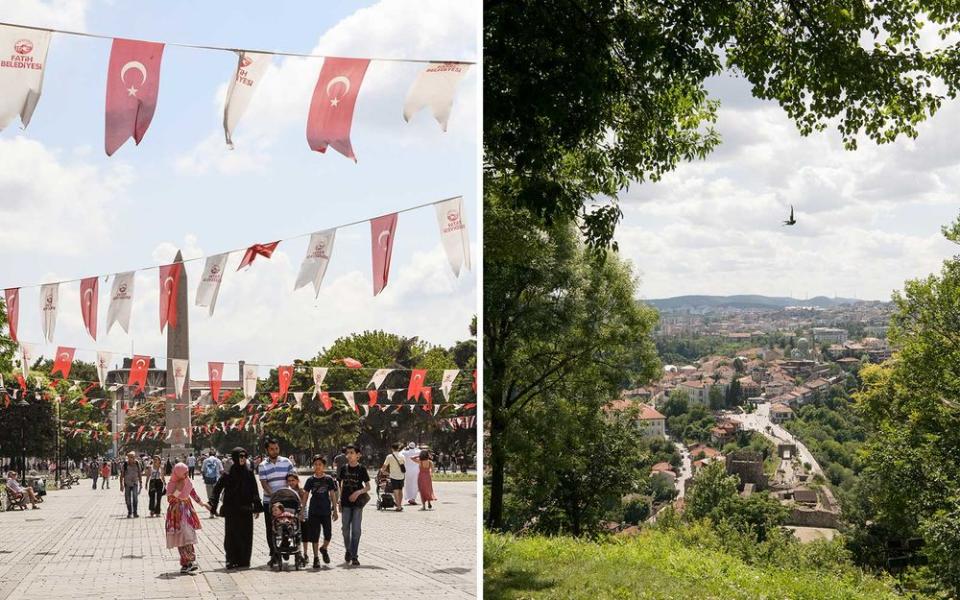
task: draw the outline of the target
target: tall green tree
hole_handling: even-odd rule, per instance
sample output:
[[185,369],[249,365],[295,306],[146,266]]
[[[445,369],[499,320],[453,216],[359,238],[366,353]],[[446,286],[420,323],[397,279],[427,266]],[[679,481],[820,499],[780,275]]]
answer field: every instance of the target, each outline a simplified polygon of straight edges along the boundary
[[[776,101],[804,136],[834,125],[850,149],[864,136],[880,144],[917,133],[917,125],[938,110],[944,98],[955,96],[960,78],[958,43],[933,50],[920,48],[920,30],[926,24],[945,26],[945,32],[956,30],[960,7],[935,0],[820,1],[788,0],[655,2],[636,0],[486,0],[484,15],[484,116],[485,196],[491,191],[549,221],[579,218],[589,243],[607,245],[621,214],[614,197],[632,182],[656,180],[681,162],[704,157],[721,141],[713,127],[719,103],[708,94],[707,79],[727,72],[747,79],[756,98]],[[597,197],[611,200],[597,208],[587,208]]]
[[[920,535],[924,542],[923,553],[931,566],[930,571],[942,587],[954,595],[960,595],[960,515],[957,509],[960,504],[960,255],[944,261],[940,273],[906,282],[903,290],[892,296],[896,307],[888,337],[898,352],[887,364],[866,366],[859,372],[864,386],[855,397],[868,432],[859,492],[863,494],[863,510],[859,515],[859,537],[901,541]],[[960,218],[943,231],[947,239],[960,246],[960,223]],[[881,560],[888,558],[881,553],[872,557]]]
[[[490,245],[485,254],[484,334],[485,414],[489,422],[490,503],[486,521],[490,527],[503,527],[505,482],[512,463],[525,459],[515,443],[537,442],[544,428],[558,428],[562,425],[536,408],[577,402],[597,413],[617,392],[624,378],[637,383],[650,381],[660,369],[651,335],[656,319],[655,311],[635,301],[636,283],[628,266],[614,255],[600,256],[586,249],[572,227],[558,224],[544,229],[532,215],[505,202],[492,205],[485,216],[485,233],[501,243]],[[524,417],[531,414],[542,414],[543,418],[532,422]]]

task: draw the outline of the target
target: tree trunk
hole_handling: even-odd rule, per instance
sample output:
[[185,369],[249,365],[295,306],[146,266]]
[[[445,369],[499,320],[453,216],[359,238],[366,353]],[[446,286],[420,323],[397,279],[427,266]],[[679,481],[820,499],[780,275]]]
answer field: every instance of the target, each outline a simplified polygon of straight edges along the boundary
[[492,411],[489,443],[490,441],[491,459],[491,484],[489,509],[487,521],[487,528],[494,530],[502,530],[503,518],[504,474],[506,457],[502,445],[502,436],[506,427],[506,423],[500,411],[496,409]]

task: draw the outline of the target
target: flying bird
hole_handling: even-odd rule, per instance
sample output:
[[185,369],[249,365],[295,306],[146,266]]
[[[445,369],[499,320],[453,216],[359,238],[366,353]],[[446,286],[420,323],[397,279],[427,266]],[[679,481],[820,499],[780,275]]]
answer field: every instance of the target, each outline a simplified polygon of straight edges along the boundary
[[794,216],[794,210],[792,204],[790,214],[788,220],[783,221],[783,225],[787,226],[791,226],[795,225],[797,221],[796,220]]

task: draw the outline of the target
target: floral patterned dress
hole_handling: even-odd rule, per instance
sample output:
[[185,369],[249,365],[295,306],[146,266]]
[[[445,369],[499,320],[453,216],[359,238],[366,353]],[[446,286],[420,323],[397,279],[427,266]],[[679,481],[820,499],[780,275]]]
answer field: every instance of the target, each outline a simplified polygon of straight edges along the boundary
[[167,548],[171,548],[192,545],[197,542],[196,530],[201,529],[201,522],[194,508],[191,498],[199,503],[203,502],[195,490],[191,490],[189,498],[182,499],[172,495],[168,495],[168,508],[166,514],[165,525]]

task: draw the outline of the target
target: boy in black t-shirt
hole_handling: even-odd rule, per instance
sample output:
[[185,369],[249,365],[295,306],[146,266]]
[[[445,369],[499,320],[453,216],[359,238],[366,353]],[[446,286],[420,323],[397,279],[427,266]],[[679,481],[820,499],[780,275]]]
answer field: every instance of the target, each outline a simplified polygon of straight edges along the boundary
[[[358,555],[358,549],[361,533],[362,513],[363,505],[358,503],[361,495],[366,494],[370,491],[369,475],[365,467],[359,464],[360,452],[354,445],[348,445],[345,449],[347,463],[340,468],[338,473],[341,489],[340,501],[342,518],[342,529],[346,551],[345,561],[354,566],[359,566]],[[365,500],[369,502],[369,494]]]
[[311,494],[309,505],[308,516],[303,538],[305,547],[307,542],[311,542],[313,550],[313,568],[319,568],[318,552],[319,538],[322,529],[323,537],[323,544],[319,551],[323,558],[324,563],[329,564],[330,560],[327,550],[332,536],[332,522],[338,519],[337,508],[338,486],[334,478],[325,473],[326,459],[320,455],[314,455],[313,460],[314,474],[307,479],[303,488],[306,493]]

